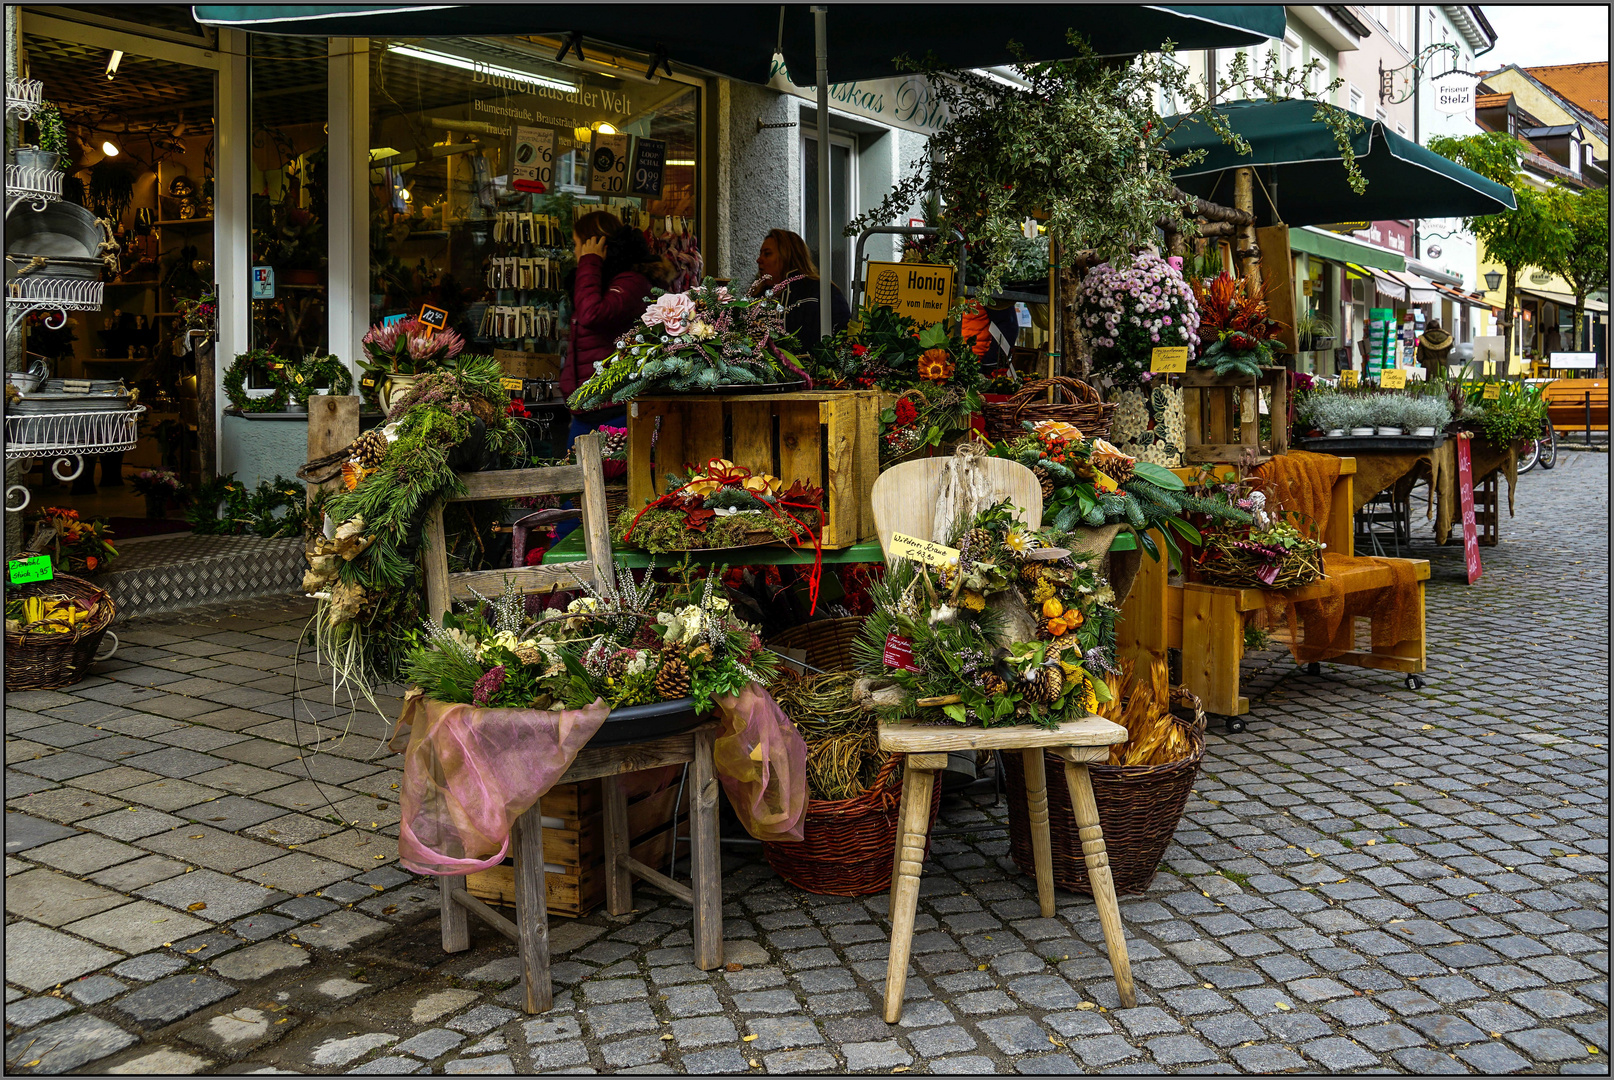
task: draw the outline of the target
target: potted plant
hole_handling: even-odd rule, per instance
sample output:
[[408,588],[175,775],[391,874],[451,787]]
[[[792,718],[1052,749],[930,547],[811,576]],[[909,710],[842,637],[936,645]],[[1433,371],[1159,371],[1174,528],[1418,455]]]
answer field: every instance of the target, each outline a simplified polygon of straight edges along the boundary
[[1432,437],[1439,433],[1451,420],[1451,413],[1449,405],[1439,397],[1426,396],[1413,399],[1407,404],[1405,418],[1410,434],[1420,437]]
[[362,340],[364,353],[359,362],[365,373],[360,382],[366,397],[374,396],[384,411],[390,411],[393,403],[407,393],[417,378],[446,364],[463,352],[464,340],[454,331],[445,329],[434,333],[432,328],[413,319],[403,319],[392,323],[378,323],[369,329]]
[[1342,410],[1341,425],[1353,437],[1370,437],[1375,433],[1374,421],[1371,414],[1370,400],[1364,397],[1346,397],[1344,399],[1345,406]]
[[1346,432],[1351,403],[1351,399],[1337,394],[1319,394],[1314,396],[1308,404],[1308,415],[1313,426],[1324,433],[1325,437],[1343,437]]
[[144,497],[146,505],[146,518],[151,519],[163,519],[169,503],[181,504],[185,503],[185,493],[182,483],[173,471],[166,469],[145,469],[136,473],[131,482],[134,491]]
[[1387,394],[1380,394],[1370,399],[1370,415],[1379,436],[1399,436],[1403,434],[1406,399],[1399,396]]
[[1296,316],[1295,327],[1299,351],[1304,352],[1322,351],[1332,348],[1334,328],[1330,320],[1310,309],[1306,309]]
[[20,167],[44,170],[66,170],[68,145],[65,127],[58,109],[53,103],[45,102],[34,113],[33,122],[38,134],[38,144],[33,147],[20,146],[13,150],[16,164]]

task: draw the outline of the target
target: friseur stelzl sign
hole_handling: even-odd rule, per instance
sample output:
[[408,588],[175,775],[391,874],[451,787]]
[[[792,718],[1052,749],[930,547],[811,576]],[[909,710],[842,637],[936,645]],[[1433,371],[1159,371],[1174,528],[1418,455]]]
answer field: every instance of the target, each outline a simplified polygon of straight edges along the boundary
[[896,263],[871,261],[866,264],[864,296],[873,303],[889,307],[925,326],[942,321],[946,316],[953,299],[954,268],[950,266],[915,263]]

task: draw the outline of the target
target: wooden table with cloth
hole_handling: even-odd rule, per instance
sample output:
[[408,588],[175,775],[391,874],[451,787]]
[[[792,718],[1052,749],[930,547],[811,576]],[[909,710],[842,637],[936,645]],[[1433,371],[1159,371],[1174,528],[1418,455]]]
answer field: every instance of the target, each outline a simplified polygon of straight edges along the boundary
[[[1447,544],[1454,526],[1461,518],[1455,437],[1448,437],[1441,445],[1425,450],[1351,450],[1358,464],[1353,486],[1353,515],[1380,493],[1391,490],[1398,505],[1409,501],[1411,490],[1420,479],[1428,482],[1430,497],[1426,509],[1426,519],[1433,517],[1436,544]],[[1509,515],[1513,514],[1517,469],[1517,453],[1510,448],[1500,449],[1484,437],[1470,440],[1473,483],[1477,493],[1485,485],[1494,485],[1499,472],[1507,479]],[[1497,530],[1485,530],[1480,543],[1493,547],[1497,540]]]

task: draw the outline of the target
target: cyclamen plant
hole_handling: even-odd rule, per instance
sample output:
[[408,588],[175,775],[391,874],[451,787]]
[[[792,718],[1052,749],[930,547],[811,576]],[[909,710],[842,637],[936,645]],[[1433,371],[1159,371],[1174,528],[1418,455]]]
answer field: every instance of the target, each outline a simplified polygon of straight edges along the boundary
[[1093,373],[1117,389],[1132,390],[1150,381],[1150,359],[1154,347],[1188,346],[1191,357],[1198,342],[1199,315],[1192,290],[1180,271],[1180,259],[1167,260],[1148,253],[1139,253],[1128,262],[1102,263],[1092,269],[1085,278],[1078,314],[1094,354]]

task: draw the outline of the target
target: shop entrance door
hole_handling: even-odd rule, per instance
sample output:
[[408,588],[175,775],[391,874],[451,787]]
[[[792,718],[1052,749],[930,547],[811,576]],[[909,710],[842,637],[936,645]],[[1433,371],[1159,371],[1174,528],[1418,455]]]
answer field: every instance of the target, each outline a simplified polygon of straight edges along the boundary
[[804,238],[816,264],[844,294],[849,295],[851,244],[842,232],[856,214],[856,162],[855,143],[851,138],[831,133],[830,139],[830,207],[832,242],[828,260],[819,250],[818,140],[811,137],[803,137],[802,168],[802,214]]

